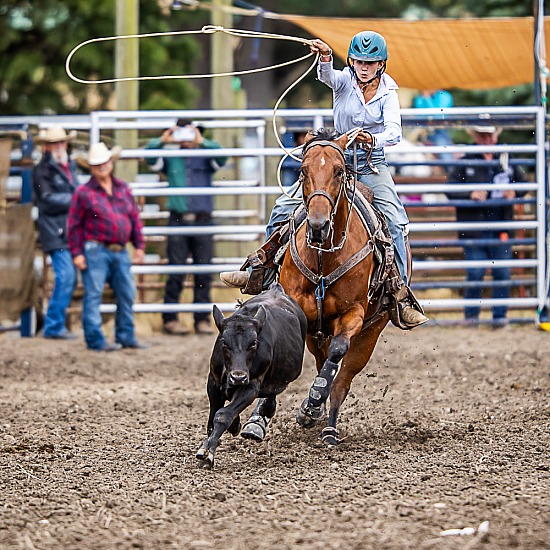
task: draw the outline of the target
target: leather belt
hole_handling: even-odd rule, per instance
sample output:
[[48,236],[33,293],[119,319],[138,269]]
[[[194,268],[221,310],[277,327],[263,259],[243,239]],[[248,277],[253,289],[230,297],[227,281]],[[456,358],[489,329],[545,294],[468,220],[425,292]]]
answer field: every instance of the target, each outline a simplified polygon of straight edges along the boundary
[[126,246],[118,243],[109,243],[98,241],[92,240],[88,242],[93,242],[98,244],[104,247],[110,251],[113,252],[121,252],[125,250]]
[[121,252],[125,250],[126,246],[121,244],[115,243],[103,243],[103,244],[109,251],[114,252]]

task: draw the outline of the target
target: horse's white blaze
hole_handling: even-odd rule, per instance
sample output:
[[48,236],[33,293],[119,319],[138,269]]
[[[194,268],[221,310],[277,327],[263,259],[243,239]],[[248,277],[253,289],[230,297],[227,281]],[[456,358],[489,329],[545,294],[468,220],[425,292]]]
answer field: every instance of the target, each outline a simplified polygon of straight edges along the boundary
[[326,157],[322,156],[320,161],[320,165],[323,166],[326,164],[325,158]]

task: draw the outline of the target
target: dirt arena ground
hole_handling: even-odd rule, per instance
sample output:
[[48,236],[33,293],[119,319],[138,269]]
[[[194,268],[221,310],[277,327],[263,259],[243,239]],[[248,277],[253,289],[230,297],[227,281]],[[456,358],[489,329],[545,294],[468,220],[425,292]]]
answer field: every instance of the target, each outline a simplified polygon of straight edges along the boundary
[[[405,333],[390,327],[384,332],[370,365],[358,376],[343,409],[340,426],[347,439],[339,448],[326,448],[319,440],[319,430],[305,431],[297,426],[293,417],[313,378],[313,359],[307,355],[302,376],[283,394],[268,438],[260,444],[227,435],[221,440],[214,471],[198,470],[194,456],[205,434],[207,407],[205,383],[213,337],[146,336],[150,350],[98,354],[86,350],[81,340],[67,343],[0,335],[0,549],[268,549],[381,549],[550,548],[549,417],[550,335],[525,326],[504,329],[428,327]],[[440,536],[447,529],[476,528],[488,521],[488,533]]]

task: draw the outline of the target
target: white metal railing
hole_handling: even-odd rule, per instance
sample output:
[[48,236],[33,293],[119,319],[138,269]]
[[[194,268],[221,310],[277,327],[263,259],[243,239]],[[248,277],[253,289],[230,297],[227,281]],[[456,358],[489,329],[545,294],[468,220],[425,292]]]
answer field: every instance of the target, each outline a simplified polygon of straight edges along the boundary
[[[526,121],[535,130],[533,143],[487,146],[456,145],[448,146],[401,147],[398,154],[419,153],[426,155],[449,153],[458,155],[469,152],[509,152],[535,159],[535,182],[497,185],[421,184],[397,185],[397,191],[403,195],[468,191],[475,189],[512,189],[535,192],[536,200],[534,219],[529,221],[497,222],[493,224],[467,224],[469,229],[486,229],[489,225],[501,229],[528,229],[536,231],[536,253],[534,258],[494,262],[474,262],[479,266],[497,265],[530,269],[535,271],[537,296],[499,301],[484,299],[480,305],[485,308],[504,304],[513,307],[531,308],[537,305],[544,293],[545,273],[545,199],[546,195],[545,146],[545,113],[542,107],[472,107],[444,109],[402,109],[403,127],[421,128],[419,119],[431,124],[435,121],[462,127],[482,122],[513,127],[515,123],[525,128]],[[259,174],[241,180],[219,181],[211,188],[170,188],[162,184],[132,184],[135,197],[163,197],[180,194],[191,195],[208,193],[216,196],[247,195],[262,197],[280,194],[277,186],[267,184],[264,161],[270,157],[279,158],[283,153],[278,147],[266,147],[266,133],[271,130],[272,109],[252,109],[252,110],[194,111],[94,112],[87,116],[62,116],[0,117],[0,123],[26,123],[44,126],[54,123],[62,123],[68,129],[90,131],[90,142],[100,141],[103,132],[124,129],[152,130],[168,128],[180,117],[190,118],[208,128],[245,128],[256,133],[257,147],[236,147],[213,150],[162,150],[130,149],[122,151],[122,158],[148,158],[162,156],[213,156],[252,157],[259,161]],[[176,234],[207,233],[223,239],[225,235],[263,235],[265,224],[233,225],[191,228],[147,227],[143,231],[150,236],[163,236]],[[328,109],[282,109],[277,112],[277,123],[291,123],[297,119],[311,121],[310,128],[332,126],[332,111]],[[217,258],[218,263],[207,266],[133,266],[134,273],[186,273],[209,272],[213,274],[237,268],[234,258],[223,264],[223,258]],[[453,232],[466,228],[465,224],[454,222],[415,222],[410,225],[411,234],[443,232]],[[416,270],[441,271],[469,268],[471,263],[460,260],[421,260],[414,263]],[[207,311],[212,305],[178,304],[169,307],[163,304],[135,304],[135,311]],[[430,299],[422,302],[429,310],[461,308],[469,304],[463,299]],[[114,306],[104,303],[101,311],[111,311]],[[234,304],[222,304],[222,309],[233,309]],[[276,177],[270,173],[269,181],[274,182]]]

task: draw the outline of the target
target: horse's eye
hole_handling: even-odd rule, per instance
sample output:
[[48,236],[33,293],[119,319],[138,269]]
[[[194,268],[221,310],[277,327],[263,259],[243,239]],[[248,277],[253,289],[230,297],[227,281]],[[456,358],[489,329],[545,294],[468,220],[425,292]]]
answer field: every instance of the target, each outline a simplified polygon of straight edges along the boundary
[[341,167],[336,173],[336,178],[342,178],[344,175],[344,171]]
[[254,342],[250,345],[248,349],[249,351],[253,351],[256,350],[257,346],[257,341]]

